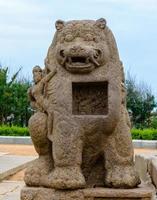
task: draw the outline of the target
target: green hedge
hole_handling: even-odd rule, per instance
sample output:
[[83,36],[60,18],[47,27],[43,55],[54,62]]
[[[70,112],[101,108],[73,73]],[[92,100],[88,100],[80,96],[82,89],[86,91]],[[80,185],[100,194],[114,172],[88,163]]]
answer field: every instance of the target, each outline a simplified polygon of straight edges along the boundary
[[10,126],[12,127],[8,126],[0,126],[0,136],[29,136],[29,133],[28,128],[24,127]]
[[[10,126],[12,127],[6,126],[0,126],[0,136],[29,136],[29,133],[28,128],[24,127]],[[131,130],[132,138],[135,139],[152,140],[157,140],[157,129],[142,129],[144,130],[137,129],[133,129]]]
[[150,140],[157,140],[157,129],[142,129],[144,130],[137,129],[133,129],[131,130],[132,138],[135,139]]

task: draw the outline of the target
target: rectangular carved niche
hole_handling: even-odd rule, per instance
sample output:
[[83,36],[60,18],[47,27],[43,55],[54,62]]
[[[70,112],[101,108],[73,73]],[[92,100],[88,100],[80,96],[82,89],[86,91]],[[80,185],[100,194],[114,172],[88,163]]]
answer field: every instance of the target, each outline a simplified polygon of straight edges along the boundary
[[106,115],[108,112],[108,82],[77,82],[79,83],[73,82],[72,85],[72,111],[74,115]]

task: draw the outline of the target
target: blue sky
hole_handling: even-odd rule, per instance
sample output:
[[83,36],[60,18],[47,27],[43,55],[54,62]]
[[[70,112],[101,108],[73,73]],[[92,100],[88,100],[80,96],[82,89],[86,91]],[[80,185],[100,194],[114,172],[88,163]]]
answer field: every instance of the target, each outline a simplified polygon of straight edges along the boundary
[[120,56],[125,68],[125,71],[129,70],[132,74],[136,75],[137,79],[144,81],[150,85],[154,94],[157,98],[157,0],[76,0],[78,1],[70,0],[44,0],[0,0],[0,46],[1,44],[0,53],[0,62],[2,65],[6,65],[10,67],[10,73],[14,72],[21,66],[23,66],[22,74],[26,77],[31,77],[31,70],[34,65],[38,64],[42,66],[47,53],[47,50],[51,42],[55,29],[54,24],[57,19],[69,20],[72,19],[97,19],[101,17],[106,18],[108,24],[115,36],[119,50]]

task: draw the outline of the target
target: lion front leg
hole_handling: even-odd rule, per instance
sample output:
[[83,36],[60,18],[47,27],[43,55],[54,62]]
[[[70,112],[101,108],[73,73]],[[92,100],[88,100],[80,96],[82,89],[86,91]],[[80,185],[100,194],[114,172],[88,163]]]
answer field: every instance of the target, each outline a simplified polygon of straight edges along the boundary
[[105,155],[105,167],[106,171],[105,182],[106,186],[110,187],[121,188],[132,188],[137,186],[140,182],[139,176],[138,175],[135,169],[133,159],[133,148],[131,139],[130,128],[128,123],[127,122],[128,118],[126,117],[126,113],[125,111],[122,115],[121,119],[117,125],[117,126],[113,133],[109,136],[108,137],[106,144]]
[[85,180],[83,175],[81,171],[82,155],[82,140],[81,136],[82,132],[77,123],[75,123],[71,117],[60,115],[59,113],[55,113],[54,118],[54,122],[53,143],[53,149],[54,167],[55,165],[54,170],[50,176],[51,187],[53,188],[60,189],[69,189],[67,188],[74,189],[81,188],[85,186]]

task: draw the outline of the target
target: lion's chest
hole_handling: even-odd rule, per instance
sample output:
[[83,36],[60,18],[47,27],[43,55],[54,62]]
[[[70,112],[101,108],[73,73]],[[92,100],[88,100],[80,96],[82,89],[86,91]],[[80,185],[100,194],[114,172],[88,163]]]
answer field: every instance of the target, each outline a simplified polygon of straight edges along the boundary
[[108,82],[104,80],[101,80],[97,81],[91,78],[92,79],[76,78],[78,77],[72,78],[74,77],[67,78],[63,78],[62,76],[62,79],[56,80],[56,87],[54,95],[53,95],[57,102],[56,107],[57,108],[61,109],[66,110],[73,115],[107,115],[108,111]]
[[80,123],[85,127],[101,127],[103,126],[105,130],[107,124],[112,126],[119,117],[120,106],[121,102],[121,89],[118,83],[112,73],[112,76],[104,70],[104,72],[96,74],[78,75],[74,74],[66,75],[64,72],[64,76],[58,72],[57,76],[52,82],[52,86],[50,87],[51,95],[51,101],[55,100],[56,103],[54,109],[59,112],[63,115],[67,115],[74,119]]

